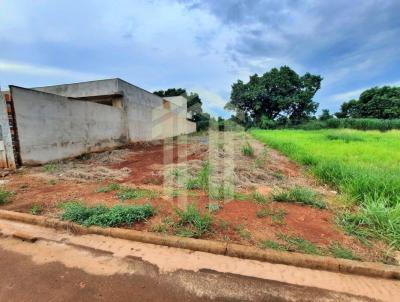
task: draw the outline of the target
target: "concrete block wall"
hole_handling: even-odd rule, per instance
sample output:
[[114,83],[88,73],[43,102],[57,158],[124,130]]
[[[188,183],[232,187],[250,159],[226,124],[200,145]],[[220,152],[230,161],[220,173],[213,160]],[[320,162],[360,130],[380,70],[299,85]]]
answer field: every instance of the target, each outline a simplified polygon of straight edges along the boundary
[[124,122],[124,110],[113,107],[84,101],[72,100],[62,96],[11,86],[11,91],[13,98],[18,130],[22,164],[41,164],[46,162],[80,155],[87,152],[100,151],[108,148],[112,148],[126,144],[128,140],[127,135],[127,128]]

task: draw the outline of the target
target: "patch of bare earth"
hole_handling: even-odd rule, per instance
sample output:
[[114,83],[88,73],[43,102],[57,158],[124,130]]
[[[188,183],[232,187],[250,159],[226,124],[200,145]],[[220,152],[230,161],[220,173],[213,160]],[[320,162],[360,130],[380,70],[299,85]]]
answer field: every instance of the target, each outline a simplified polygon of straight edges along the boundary
[[[202,238],[234,242],[250,245],[258,245],[262,241],[267,239],[282,243],[281,234],[298,236],[326,250],[335,242],[353,251],[364,260],[380,260],[383,248],[367,246],[352,237],[347,236],[335,223],[335,214],[333,210],[315,208],[292,203],[279,203],[271,201],[271,193],[299,186],[306,187],[319,193],[328,204],[335,200],[335,192],[328,187],[319,185],[303,168],[276,151],[265,146],[244,133],[222,132],[211,132],[206,136],[183,136],[178,138],[150,143],[136,144],[122,149],[87,155],[78,159],[68,160],[41,167],[26,167],[5,177],[3,182],[6,189],[15,193],[11,198],[11,202],[0,207],[4,209],[27,212],[35,205],[41,205],[43,209],[42,215],[57,217],[60,211],[57,205],[64,201],[78,200],[91,205],[102,203],[110,206],[121,203],[115,191],[99,193],[98,189],[112,183],[134,188],[145,188],[157,193],[156,197],[150,199],[126,200],[124,204],[138,204],[150,202],[157,210],[157,214],[147,222],[136,224],[131,228],[147,231],[161,231],[174,234],[173,221],[177,222],[176,208],[184,209],[188,204],[194,203],[202,213],[207,212],[209,203],[218,204],[219,210],[211,213],[213,220],[212,231],[205,234]],[[187,190],[185,185],[187,181],[198,176],[206,161],[210,164],[211,170],[209,179],[210,187],[226,186],[239,194],[219,199],[211,199],[203,189]],[[267,204],[256,203],[252,197],[255,191],[267,198]],[[254,150],[253,156],[244,156],[242,148],[248,142]],[[263,210],[272,213],[281,213],[282,217],[277,220],[272,214],[261,218],[258,213]]]

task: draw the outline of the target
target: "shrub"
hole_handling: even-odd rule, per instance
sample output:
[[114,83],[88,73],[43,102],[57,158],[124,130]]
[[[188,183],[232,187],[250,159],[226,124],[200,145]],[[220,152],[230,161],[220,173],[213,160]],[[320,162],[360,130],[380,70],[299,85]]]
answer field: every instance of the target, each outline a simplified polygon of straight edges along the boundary
[[154,215],[155,212],[153,207],[149,204],[141,205],[128,205],[130,206],[117,205],[110,208],[103,205],[99,205],[91,207],[86,206],[79,202],[69,202],[62,205],[63,212],[61,218],[64,220],[75,222],[87,226],[95,225],[103,227],[113,227],[123,225],[131,225],[137,222],[146,220],[148,218]]
[[249,142],[246,142],[246,144],[242,146],[242,154],[249,157],[253,157],[254,155],[254,150],[252,146],[251,146]]
[[278,202],[293,202],[311,206],[317,208],[322,209],[327,208],[325,204],[319,197],[316,193],[308,189],[301,187],[297,186],[288,191],[273,194],[273,199]]
[[181,236],[188,237],[193,237],[198,238],[202,236],[206,232],[210,231],[212,223],[212,217],[207,213],[202,215],[195,206],[194,204],[189,204],[184,211],[177,208],[176,212],[178,217],[177,227],[177,234]]

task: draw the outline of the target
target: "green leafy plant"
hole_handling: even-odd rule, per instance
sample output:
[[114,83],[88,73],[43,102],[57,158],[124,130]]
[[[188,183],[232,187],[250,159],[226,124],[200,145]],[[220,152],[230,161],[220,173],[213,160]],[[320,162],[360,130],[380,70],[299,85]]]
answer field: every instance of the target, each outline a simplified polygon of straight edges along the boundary
[[210,231],[212,223],[212,218],[209,213],[201,214],[198,210],[194,204],[190,204],[184,210],[176,209],[176,213],[178,217],[178,220],[176,224],[177,230],[177,235],[188,237],[193,237],[198,238],[202,236],[206,232]]
[[90,207],[86,206],[82,203],[73,201],[65,203],[61,206],[63,212],[60,219],[78,223],[87,226],[95,225],[103,227],[112,227],[124,225],[131,225],[137,222],[146,220],[155,214],[155,210],[150,204],[140,205],[117,205],[110,208],[103,205],[98,205]]
[[13,192],[8,191],[5,189],[4,188],[0,188],[0,205],[2,205],[8,203],[10,200],[10,198],[13,194]]
[[322,209],[326,208],[326,205],[320,198],[316,193],[306,188],[297,186],[287,191],[273,194],[273,200],[279,202],[293,202],[311,206],[317,208]]

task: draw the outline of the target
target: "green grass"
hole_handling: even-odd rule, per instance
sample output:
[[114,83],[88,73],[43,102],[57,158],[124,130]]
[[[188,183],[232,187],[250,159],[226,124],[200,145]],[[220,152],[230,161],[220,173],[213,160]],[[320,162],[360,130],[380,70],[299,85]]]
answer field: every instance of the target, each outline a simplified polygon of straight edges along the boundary
[[336,258],[348,259],[351,260],[360,260],[360,258],[354,255],[352,251],[348,249],[345,248],[338,243],[334,243],[330,246],[329,250],[332,255]]
[[49,173],[55,172],[55,171],[59,169],[59,167],[57,163],[51,162],[49,163],[48,163],[44,165],[43,166],[44,171],[48,172]]
[[323,254],[321,250],[312,243],[309,241],[299,236],[280,234],[278,236],[279,239],[284,240],[289,251],[294,251],[308,254],[317,255],[321,255]]
[[253,136],[272,147],[277,149],[292,159],[309,167],[316,177],[338,189],[340,193],[352,200],[359,209],[346,212],[339,219],[339,224],[343,226],[348,233],[365,238],[376,238],[383,239],[398,250],[400,246],[400,131],[394,130],[385,132],[371,131],[362,131],[345,129],[331,130],[308,131],[300,130],[279,130],[275,131],[257,130],[251,130]]
[[7,189],[1,188],[0,189],[0,205],[3,205],[9,202],[10,202],[10,198],[13,194],[12,192],[5,190]]
[[96,192],[101,193],[106,193],[120,190],[121,186],[119,184],[115,183],[111,183],[107,185],[107,186],[99,188]]
[[269,201],[268,197],[258,192],[254,192],[252,195],[253,200],[257,202],[257,203],[264,204],[268,203]]
[[279,243],[272,240],[264,240],[260,242],[259,247],[263,249],[272,249],[280,251],[288,251],[288,248],[284,245]]
[[242,154],[249,157],[253,157],[254,155],[254,150],[252,146],[251,146],[249,142],[246,142],[242,147]]
[[155,198],[157,195],[157,193],[151,190],[146,189],[136,188],[122,187],[117,193],[117,197],[122,201],[128,200],[132,200],[146,198]]
[[40,215],[43,211],[43,206],[39,204],[35,204],[37,205],[33,205],[29,211],[30,214],[35,215]]
[[284,224],[284,218],[286,217],[287,213],[283,209],[279,209],[277,210],[264,208],[256,212],[256,216],[259,218],[264,218],[270,216],[272,220],[273,223],[282,224]]
[[204,161],[201,168],[198,172],[196,176],[196,177],[188,179],[186,183],[186,189],[190,190],[197,189],[202,189],[207,191],[209,187],[209,178],[212,171],[212,167],[208,161]]
[[246,229],[241,225],[238,225],[234,227],[234,229],[240,236],[242,238],[246,240],[250,240],[252,236],[252,234]]
[[295,187],[287,191],[277,193],[273,194],[273,200],[279,202],[291,202],[298,203],[311,206],[317,208],[322,209],[327,208],[325,204],[321,199],[315,192],[303,187],[295,186]]
[[117,205],[110,208],[103,205],[91,206],[93,207],[86,206],[79,202],[74,201],[65,203],[61,207],[63,211],[61,217],[62,220],[70,221],[87,226],[94,225],[104,227],[114,227],[124,225],[131,225],[137,222],[143,221],[149,218],[155,214],[155,210],[150,204],[140,205]]
[[178,217],[178,220],[176,224],[176,234],[180,236],[187,237],[192,237],[197,238],[201,237],[205,233],[211,230],[212,221],[213,221],[211,216],[209,213],[201,214],[198,210],[194,204],[190,204],[183,210],[177,209],[176,213]]

